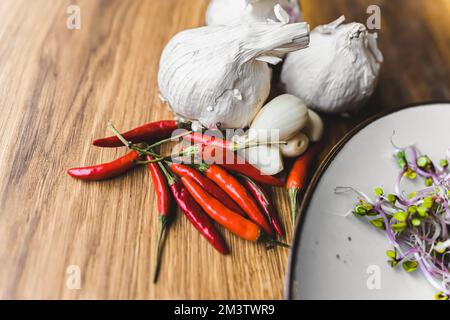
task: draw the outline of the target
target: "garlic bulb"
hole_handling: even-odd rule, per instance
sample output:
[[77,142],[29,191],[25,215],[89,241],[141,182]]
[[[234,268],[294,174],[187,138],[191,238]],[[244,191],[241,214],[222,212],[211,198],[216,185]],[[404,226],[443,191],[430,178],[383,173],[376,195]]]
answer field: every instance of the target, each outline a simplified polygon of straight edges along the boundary
[[269,19],[274,20],[276,19],[273,9],[276,4],[280,4],[283,9],[287,12],[288,16],[289,22],[293,23],[294,22],[303,21],[297,0],[211,0],[206,13],[206,25],[225,25],[238,24],[242,22],[265,22]]
[[301,132],[299,132],[299,133],[289,140],[288,140],[286,145],[280,145],[280,150],[282,155],[286,157],[295,157],[299,156],[304,153],[307,149],[309,145],[309,140],[308,136]]
[[346,18],[342,17],[327,25],[317,27],[311,33],[310,48],[297,53],[292,53],[288,55],[283,66],[281,77],[286,86],[287,92],[297,96],[307,104],[309,108],[328,113],[343,113],[357,109],[374,91],[383,57],[377,47],[376,34],[369,34],[365,26],[359,23],[342,24]]
[[173,111],[180,117],[191,120],[197,120],[204,126],[208,128],[242,128],[248,126],[269,95],[271,78],[271,70],[267,64],[277,64],[286,53],[301,49],[307,46],[309,42],[309,28],[307,23],[288,24],[271,22],[273,23],[258,23],[235,26],[209,26],[182,31],[173,37],[163,51],[161,59],[158,80],[161,97],[168,103]]
[[292,137],[305,127],[309,120],[308,109],[301,100],[294,96],[289,94],[284,94],[275,98],[265,105],[258,113],[250,126],[249,135],[249,140],[254,141],[267,141],[274,134],[278,135],[278,140],[285,141]]

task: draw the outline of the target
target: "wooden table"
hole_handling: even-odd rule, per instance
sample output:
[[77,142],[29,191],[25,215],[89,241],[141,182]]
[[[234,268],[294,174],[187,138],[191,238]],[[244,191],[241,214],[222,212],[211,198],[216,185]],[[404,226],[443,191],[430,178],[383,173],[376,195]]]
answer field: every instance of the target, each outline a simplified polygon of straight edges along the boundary
[[[119,179],[98,183],[85,183],[69,178],[64,171],[71,166],[106,161],[122,154],[124,150],[99,149],[90,145],[91,139],[107,134],[106,123],[110,120],[123,129],[151,120],[171,118],[171,114],[159,100],[156,79],[160,53],[166,43],[178,31],[203,24],[207,0],[2,0],[0,4],[0,243],[0,298],[93,299],[229,298],[281,299],[288,251],[281,249],[266,251],[263,247],[247,243],[227,234],[233,254],[227,257],[218,255],[193,228],[184,216],[179,216],[169,234],[159,284],[153,285],[150,279],[155,254],[154,244],[157,227],[154,192],[146,168],[141,168]],[[382,21],[379,43],[385,58],[378,89],[364,111],[351,118],[327,117],[326,153],[346,132],[367,117],[382,110],[422,101],[450,99],[450,0],[345,0],[327,1],[303,0],[304,15],[312,27],[328,22],[345,13],[348,20],[367,21],[366,6],[377,3],[381,8]],[[66,29],[66,8],[73,2],[81,7],[81,30]],[[278,189],[276,201],[287,229],[287,242],[292,238],[286,194]],[[71,265],[78,266],[81,273],[81,289],[69,289],[66,285]]]

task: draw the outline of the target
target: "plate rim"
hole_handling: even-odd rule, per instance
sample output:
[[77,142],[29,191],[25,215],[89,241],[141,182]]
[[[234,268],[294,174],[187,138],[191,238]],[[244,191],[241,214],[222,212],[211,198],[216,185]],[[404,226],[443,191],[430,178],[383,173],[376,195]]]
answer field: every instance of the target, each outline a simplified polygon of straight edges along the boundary
[[347,133],[336,143],[320,163],[310,181],[299,206],[298,217],[295,227],[293,238],[289,254],[285,278],[284,291],[284,300],[293,300],[293,285],[293,267],[296,261],[294,252],[296,252],[299,245],[301,230],[307,210],[311,200],[313,192],[316,188],[319,181],[331,163],[337,155],[347,143],[352,138],[363,129],[370,124],[382,118],[405,110],[429,105],[442,104],[450,104],[450,100],[439,100],[435,101],[429,101],[407,104],[401,107],[384,110],[368,118],[356,126]]

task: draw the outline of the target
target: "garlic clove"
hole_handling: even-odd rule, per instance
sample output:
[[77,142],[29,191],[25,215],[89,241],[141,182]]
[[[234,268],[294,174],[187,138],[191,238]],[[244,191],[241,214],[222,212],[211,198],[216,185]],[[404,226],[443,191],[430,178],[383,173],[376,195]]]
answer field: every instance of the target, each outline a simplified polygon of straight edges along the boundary
[[274,175],[284,170],[282,158],[280,153],[280,149],[276,146],[264,145],[259,146],[250,148],[243,150],[240,152],[248,162],[260,170],[262,174],[267,175]]
[[315,112],[314,111],[309,109],[308,111],[309,119],[307,123],[303,129],[302,128],[302,132],[306,134],[311,142],[315,142],[320,141],[323,135],[324,129],[324,125],[323,121],[319,115]]
[[327,25],[317,27],[311,33],[310,47],[298,53],[291,53],[286,57],[280,78],[285,85],[287,92],[296,95],[312,109],[327,113],[336,113],[341,114],[353,111],[361,107],[374,91],[376,86],[383,57],[376,44],[376,35],[369,34],[365,26],[359,23],[342,24],[345,18],[341,18]]
[[308,136],[301,132],[299,132],[299,133],[289,140],[288,140],[286,145],[280,145],[280,150],[282,155],[286,157],[296,157],[302,155],[307,149],[308,148],[310,139],[309,140]]
[[271,137],[273,142],[274,135],[278,136],[276,140],[284,141],[289,139],[305,127],[309,119],[308,113],[308,109],[302,101],[293,95],[285,94],[275,98],[265,105],[259,112],[253,121],[250,127],[249,134],[252,138],[252,140],[263,141],[268,141],[268,137]]
[[158,78],[158,82],[161,95],[175,114],[190,120],[197,120],[207,128],[247,128],[269,95],[271,83],[271,69],[266,63],[278,63],[285,54],[306,47],[309,42],[309,26],[305,23],[286,24],[280,23],[254,23],[254,24],[227,26],[210,26],[182,31],[173,37],[165,48],[161,57]]
[[[273,9],[275,5],[279,4],[286,12],[288,22],[293,23],[303,21],[298,1],[292,0],[211,0],[206,13],[206,25],[230,25],[244,23],[265,22],[268,20],[272,20],[276,21],[280,15],[277,16]],[[280,13],[284,18],[285,14]]]

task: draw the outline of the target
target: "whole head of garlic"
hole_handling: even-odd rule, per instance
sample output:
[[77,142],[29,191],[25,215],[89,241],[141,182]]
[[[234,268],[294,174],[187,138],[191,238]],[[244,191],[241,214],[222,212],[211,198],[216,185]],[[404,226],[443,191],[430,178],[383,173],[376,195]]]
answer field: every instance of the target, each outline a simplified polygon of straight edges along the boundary
[[327,113],[343,113],[354,110],[361,106],[374,91],[383,57],[377,47],[376,34],[369,34],[365,26],[359,23],[342,24],[346,18],[342,17],[330,24],[317,27],[311,32],[309,48],[297,53],[295,52],[288,55],[283,66],[281,78],[286,86],[286,91],[299,97],[311,108]]
[[276,20],[276,18],[273,9],[276,4],[280,4],[283,9],[287,12],[289,18],[289,22],[293,23],[294,22],[303,21],[301,14],[299,5],[297,0],[211,0],[206,13],[206,25],[227,25],[238,24],[244,22],[265,22],[267,19]]
[[269,95],[271,78],[271,70],[267,64],[277,64],[286,53],[301,49],[307,46],[309,42],[309,26],[305,23],[288,24],[271,22],[273,23],[259,23],[230,26],[210,26],[187,30],[179,33],[172,38],[164,50],[160,62],[158,81],[161,97],[166,100],[176,115],[189,120],[197,120],[204,126],[208,128],[242,128],[248,126]]

